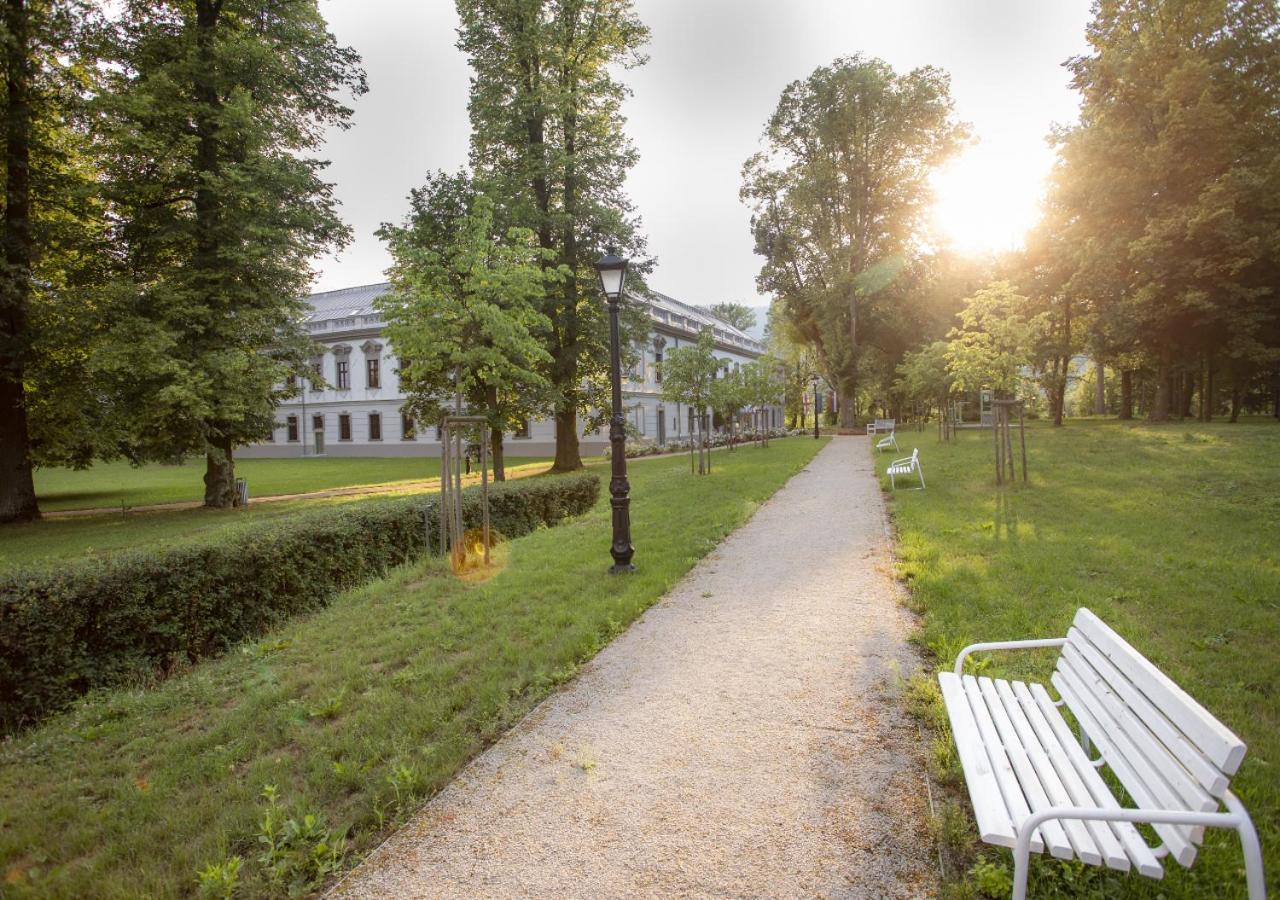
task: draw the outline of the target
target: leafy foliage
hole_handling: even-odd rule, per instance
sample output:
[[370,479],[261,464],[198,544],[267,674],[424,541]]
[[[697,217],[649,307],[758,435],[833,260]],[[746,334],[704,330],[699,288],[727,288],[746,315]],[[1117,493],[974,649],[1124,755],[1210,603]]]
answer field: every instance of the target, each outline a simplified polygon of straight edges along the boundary
[[532,231],[512,227],[501,238],[493,234],[494,210],[492,199],[476,192],[465,174],[430,176],[427,185],[411,194],[411,212],[403,226],[384,225],[379,234],[388,242],[394,261],[390,273],[393,290],[378,301],[388,323],[387,334],[400,357],[400,389],[409,396],[406,406],[421,421],[435,423],[451,411],[455,394],[461,393],[468,414],[487,416],[492,432],[496,479],[503,480],[502,434],[524,419],[545,415],[551,404],[552,386],[543,374],[553,359],[543,345],[552,324],[536,307],[548,284],[553,284],[561,273],[541,265],[551,254],[538,248]]
[[705,307],[708,312],[742,331],[749,331],[757,326],[757,318],[755,310],[744,304],[729,301],[725,301]]
[[[221,652],[238,641],[262,633],[292,615],[326,605],[337,592],[371,579],[435,546],[438,499],[418,497],[315,510],[219,541],[154,551],[142,550],[50,568],[13,569],[0,578],[0,722],[7,731],[55,711],[89,689],[118,684]],[[490,491],[491,527],[510,538],[590,509],[598,496],[598,476],[587,473],[559,478],[536,478],[497,485]],[[468,489],[463,493],[465,526],[477,527],[482,519],[478,490]]]
[[714,334],[710,328],[700,334],[696,344],[672,348],[665,353],[663,364],[662,398],[666,403],[682,404],[694,410],[702,440],[698,443],[699,473],[710,473],[710,460],[706,450],[706,411],[713,403],[713,387],[723,366],[714,354]]
[[1008,396],[1016,396],[1023,382],[1023,371],[1030,363],[1029,347],[1036,326],[1022,314],[1026,298],[1016,293],[1009,282],[995,282],[969,299],[960,314],[961,325],[951,332],[946,352],[948,372],[959,390],[975,390],[988,387]]

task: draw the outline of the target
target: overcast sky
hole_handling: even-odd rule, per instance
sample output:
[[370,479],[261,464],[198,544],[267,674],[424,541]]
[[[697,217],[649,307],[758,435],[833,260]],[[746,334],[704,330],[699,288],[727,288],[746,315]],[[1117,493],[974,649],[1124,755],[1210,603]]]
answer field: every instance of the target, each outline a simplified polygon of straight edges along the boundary
[[[652,30],[648,65],[624,74],[635,94],[625,107],[628,133],[641,155],[627,182],[658,264],[652,287],[698,305],[729,299],[762,306],[753,281],[760,266],[752,251],[748,212],[738,199],[741,163],[758,148],[763,127],[785,86],[838,57],[858,52],[883,59],[900,71],[931,63],[950,72],[958,116],[971,123],[979,142],[938,178],[938,223],[963,249],[1004,248],[1016,243],[1034,218],[1042,180],[1053,159],[1044,139],[1053,124],[1074,121],[1078,104],[1061,63],[1083,51],[1088,0],[636,0],[637,13]],[[345,218],[355,229],[355,241],[336,259],[320,259],[316,291],[382,281],[390,258],[373,231],[384,221],[399,221],[406,209],[406,195],[432,168],[456,169],[466,162],[469,125],[466,114],[469,68],[455,45],[456,17],[452,0],[320,0],[339,42],[353,46],[363,57],[371,90],[356,102],[352,129],[334,134],[324,150]]]

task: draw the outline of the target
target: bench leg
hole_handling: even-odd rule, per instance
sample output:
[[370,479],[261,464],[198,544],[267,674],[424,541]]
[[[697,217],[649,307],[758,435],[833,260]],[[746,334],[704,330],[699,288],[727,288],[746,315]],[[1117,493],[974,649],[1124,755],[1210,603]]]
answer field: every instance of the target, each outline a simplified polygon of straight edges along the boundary
[[923,474],[922,467],[917,462],[917,471],[919,478],[922,490],[925,489],[925,480]]
[[1035,829],[1026,827],[1026,823],[1020,828],[1014,850],[1014,875],[1012,895],[1012,900],[1026,900],[1028,884],[1029,870],[1030,842]]
[[1262,856],[1259,840],[1252,822],[1246,810],[1232,792],[1228,791],[1224,797],[1224,802],[1229,812],[1235,815],[1239,821],[1236,827],[1241,842],[1245,865],[1248,894],[1249,900],[1266,900],[1266,889]]

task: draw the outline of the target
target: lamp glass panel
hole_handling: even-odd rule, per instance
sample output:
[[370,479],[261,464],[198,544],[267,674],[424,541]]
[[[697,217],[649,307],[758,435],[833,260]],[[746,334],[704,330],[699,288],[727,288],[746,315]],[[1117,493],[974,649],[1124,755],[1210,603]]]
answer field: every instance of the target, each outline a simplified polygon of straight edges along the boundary
[[600,269],[599,274],[602,290],[605,295],[611,297],[617,295],[621,292],[624,270],[620,268]]

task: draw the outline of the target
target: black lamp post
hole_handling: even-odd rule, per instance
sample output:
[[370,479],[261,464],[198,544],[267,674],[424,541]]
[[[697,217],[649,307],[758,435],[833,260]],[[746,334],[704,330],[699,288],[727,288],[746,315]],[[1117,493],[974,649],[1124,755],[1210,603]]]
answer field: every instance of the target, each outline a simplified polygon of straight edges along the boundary
[[610,357],[612,396],[612,413],[610,421],[610,434],[612,474],[610,485],[612,516],[612,536],[611,553],[615,563],[608,569],[612,575],[636,570],[631,561],[634,551],[631,541],[629,514],[629,484],[626,472],[625,441],[625,426],[622,408],[619,325],[619,305],[623,290],[628,260],[618,257],[611,247],[606,255],[595,263],[602,291],[607,299],[610,321]]
[[811,378],[814,392],[814,437],[816,441],[820,436],[819,427],[819,384],[820,380],[818,375],[814,374]]

